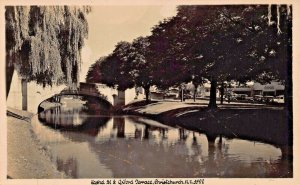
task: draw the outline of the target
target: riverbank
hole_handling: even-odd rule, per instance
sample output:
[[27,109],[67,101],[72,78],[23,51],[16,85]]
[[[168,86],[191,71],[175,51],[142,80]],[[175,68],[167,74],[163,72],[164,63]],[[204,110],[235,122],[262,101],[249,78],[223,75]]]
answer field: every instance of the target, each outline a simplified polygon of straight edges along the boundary
[[15,110],[17,109],[8,108],[10,115],[7,116],[7,177],[14,179],[26,179],[53,178],[67,178],[66,175],[58,171],[48,155],[47,154],[47,147],[41,145],[35,136],[33,132],[32,127],[30,123],[30,119],[34,114],[25,111]]
[[218,136],[222,135],[228,138],[238,138],[256,141],[260,141],[275,145],[279,147],[283,147],[288,145],[288,132],[287,113],[283,108],[283,107],[258,104],[242,103],[235,103],[220,105],[218,109],[213,110],[207,109],[207,102],[203,101],[194,102],[192,101],[181,102],[169,101],[153,101],[149,104],[147,104],[143,101],[139,101],[128,105],[123,108],[123,114],[129,114],[143,116],[150,118],[171,126],[177,126],[203,133],[204,133],[212,140]]
[[39,105],[38,109],[38,113],[42,112],[49,109],[63,105],[60,103],[54,102],[48,101],[50,100],[46,100],[44,101]]

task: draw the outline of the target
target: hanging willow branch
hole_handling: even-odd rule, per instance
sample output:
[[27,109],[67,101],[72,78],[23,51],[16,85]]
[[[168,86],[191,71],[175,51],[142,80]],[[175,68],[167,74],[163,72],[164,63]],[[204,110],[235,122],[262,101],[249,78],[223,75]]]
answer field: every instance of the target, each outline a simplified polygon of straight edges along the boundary
[[282,33],[280,27],[280,5],[277,5],[277,33],[278,35]]
[[[280,26],[280,21],[281,21],[280,19],[281,13],[280,11],[281,5],[276,5],[276,14],[277,24],[276,22],[277,26],[277,33],[278,35],[282,34],[282,32]],[[272,24],[271,17],[272,19],[272,11],[271,9],[272,5],[270,5],[272,4],[268,5],[268,25],[271,26]],[[291,15],[291,5],[286,5],[286,19],[288,20]]]
[[272,15],[271,12],[272,14],[271,9],[271,5],[272,4],[268,5],[268,24],[270,27],[271,23],[271,19]]
[[78,84],[81,59],[81,50],[84,44],[84,40],[88,34],[88,24],[85,15],[91,11],[90,7],[49,6],[7,6],[5,14],[6,20],[6,53],[8,65],[13,65],[21,77],[29,81],[33,80],[44,85],[48,85],[65,83],[70,87]]

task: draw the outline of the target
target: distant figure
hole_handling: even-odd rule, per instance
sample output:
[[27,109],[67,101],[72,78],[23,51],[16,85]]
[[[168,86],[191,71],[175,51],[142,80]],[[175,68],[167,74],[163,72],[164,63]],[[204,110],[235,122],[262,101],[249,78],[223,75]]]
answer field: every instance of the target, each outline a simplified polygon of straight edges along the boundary
[[232,95],[228,94],[228,105],[230,102],[231,96]]

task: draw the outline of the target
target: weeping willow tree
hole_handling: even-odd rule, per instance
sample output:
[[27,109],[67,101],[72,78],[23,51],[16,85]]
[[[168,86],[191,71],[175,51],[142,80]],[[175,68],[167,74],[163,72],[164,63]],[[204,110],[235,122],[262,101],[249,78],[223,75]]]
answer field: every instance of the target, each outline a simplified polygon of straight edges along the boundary
[[[70,87],[77,87],[79,80],[79,72],[81,61],[81,50],[84,44],[84,40],[88,35],[88,24],[85,16],[92,10],[87,6],[82,7],[60,6],[5,6],[6,34],[6,61],[7,69],[15,69],[24,81],[35,81],[43,86],[57,84],[66,84]],[[7,79],[12,77],[12,70],[7,70]],[[9,80],[7,80],[8,86],[10,86]]]

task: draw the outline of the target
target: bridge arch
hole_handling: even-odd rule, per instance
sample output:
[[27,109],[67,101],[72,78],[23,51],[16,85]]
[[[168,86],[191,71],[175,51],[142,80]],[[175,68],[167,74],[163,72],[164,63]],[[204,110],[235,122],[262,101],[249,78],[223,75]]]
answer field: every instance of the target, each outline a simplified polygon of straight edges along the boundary
[[[96,102],[102,104],[105,108],[106,110],[111,111],[113,107],[113,106],[110,102],[103,98],[98,96],[89,95],[80,93],[65,93],[63,94],[59,93],[61,94],[56,94],[49,98],[45,100],[40,103],[37,109],[38,114],[39,113],[48,109],[62,105],[61,98],[71,96],[76,96],[83,97],[84,99],[84,100]],[[91,99],[92,97],[92,101]]]
[[[7,98],[6,104],[8,108],[9,107],[21,110],[25,110],[34,113],[38,113],[38,108],[43,101],[52,97],[56,94],[60,94],[65,88],[66,90],[66,85],[62,85],[58,86],[56,85],[43,87],[39,85],[34,82],[23,82],[20,76],[14,70],[12,77],[10,88]],[[134,100],[136,96],[135,89],[129,89],[125,91],[118,91],[115,89],[110,88],[102,84],[93,84],[94,88],[104,96],[112,105],[116,107],[125,105],[129,103]],[[81,91],[85,91],[86,90],[84,86],[88,86],[91,84],[84,83],[80,83]]]
[[28,111],[32,113],[37,113],[37,109],[40,103],[56,94],[60,93],[67,86],[63,85],[57,86],[57,85],[42,87],[44,86],[39,85],[34,82],[22,82],[22,78],[18,75],[16,71],[14,71],[13,74],[12,80],[10,85],[10,89],[7,96],[6,103],[7,107],[8,107],[20,110],[24,110]]

